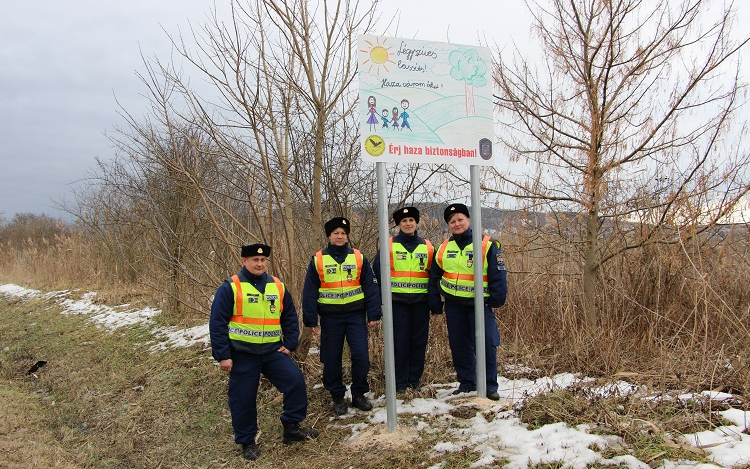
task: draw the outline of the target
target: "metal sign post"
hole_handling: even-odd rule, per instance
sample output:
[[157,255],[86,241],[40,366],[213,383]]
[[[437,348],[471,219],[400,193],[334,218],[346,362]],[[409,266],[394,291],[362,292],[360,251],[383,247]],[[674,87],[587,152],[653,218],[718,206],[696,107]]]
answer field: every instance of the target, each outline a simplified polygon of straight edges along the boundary
[[483,274],[483,267],[486,260],[482,248],[482,232],[481,205],[479,183],[479,169],[478,165],[471,165],[470,170],[471,200],[471,217],[473,250],[474,284],[475,347],[476,379],[477,396],[483,398],[487,396],[487,392],[485,344],[484,299]]
[[383,310],[383,320],[386,388],[386,411],[388,430],[392,433],[397,427],[397,421],[394,344],[390,258],[390,254],[388,250],[389,242],[389,224],[388,201],[386,188],[387,182],[386,164],[382,162],[376,162],[379,229],[380,262],[381,268],[381,298]]

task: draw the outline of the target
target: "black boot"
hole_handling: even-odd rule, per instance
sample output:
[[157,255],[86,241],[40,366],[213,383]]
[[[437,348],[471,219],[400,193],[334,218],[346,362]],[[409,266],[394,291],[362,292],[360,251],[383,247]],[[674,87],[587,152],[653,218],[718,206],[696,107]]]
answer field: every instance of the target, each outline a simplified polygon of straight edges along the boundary
[[453,395],[457,395],[461,394],[468,393],[475,391],[475,389],[465,388],[459,387],[459,388],[453,391],[452,394]]
[[345,402],[343,397],[333,397],[333,406],[334,412],[338,415],[344,415],[346,414],[348,410],[346,402]]
[[319,434],[317,430],[300,427],[298,422],[289,423],[287,422],[282,422],[284,430],[283,433],[283,443],[287,444],[316,438]]
[[243,453],[243,458],[250,460],[257,460],[260,455],[260,451],[257,445],[253,441],[252,443],[244,444],[242,445]]
[[372,409],[373,405],[369,401],[364,395],[354,395],[352,398],[352,405],[357,408],[363,411],[368,411]]

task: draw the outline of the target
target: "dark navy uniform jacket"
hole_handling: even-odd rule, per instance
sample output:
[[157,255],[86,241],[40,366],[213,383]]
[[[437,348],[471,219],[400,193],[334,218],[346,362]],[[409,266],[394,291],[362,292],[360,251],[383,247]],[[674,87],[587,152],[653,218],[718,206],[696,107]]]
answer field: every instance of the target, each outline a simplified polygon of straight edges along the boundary
[[[485,305],[494,308],[501,306],[505,303],[508,289],[506,271],[500,248],[494,243],[490,243],[490,247],[485,260],[487,268],[489,297],[484,298]],[[431,265],[428,289],[428,300],[430,311],[437,314],[442,312],[442,290],[439,283],[443,275],[443,271],[435,259]],[[449,240],[454,240],[461,250],[472,243],[472,229],[470,228],[458,235],[451,236]],[[446,295],[445,300],[454,304],[473,307],[473,299],[458,298]],[[440,247],[436,245],[436,257]]]
[[[315,260],[314,254],[308,266],[304,283],[302,299],[303,322],[306,327],[317,327],[319,310],[318,305],[319,291],[321,283]],[[364,295],[364,308],[367,313],[367,321],[378,321],[382,316],[380,290],[375,282],[371,266],[366,257],[363,255],[362,271],[360,277],[360,282]],[[348,242],[342,246],[336,246],[329,243],[327,249],[336,262],[340,264],[344,262],[349,253],[349,247]]]
[[[421,244],[425,244],[425,240],[419,236],[416,231],[413,235],[407,235],[399,231],[399,234],[393,237],[394,243],[400,243],[410,254]],[[418,293],[392,293],[392,302],[412,304],[422,302],[426,300],[427,295]],[[373,266],[374,274],[379,284],[381,284],[380,250],[379,250],[373,262]],[[432,246],[437,250],[438,246]]]
[[[283,346],[290,351],[294,351],[298,347],[299,333],[298,316],[290,293],[286,288],[282,304],[283,308],[280,317],[280,323],[282,331],[282,340],[276,343],[254,344],[237,341],[230,341],[228,333],[228,327],[234,308],[235,296],[230,281],[224,281],[217,291],[212,304],[209,325],[213,358],[218,361],[232,358],[231,353],[234,350],[255,354],[274,352]],[[264,293],[266,284],[273,281],[267,273],[257,276],[250,273],[244,266],[239,274],[240,281],[251,283],[259,292]]]

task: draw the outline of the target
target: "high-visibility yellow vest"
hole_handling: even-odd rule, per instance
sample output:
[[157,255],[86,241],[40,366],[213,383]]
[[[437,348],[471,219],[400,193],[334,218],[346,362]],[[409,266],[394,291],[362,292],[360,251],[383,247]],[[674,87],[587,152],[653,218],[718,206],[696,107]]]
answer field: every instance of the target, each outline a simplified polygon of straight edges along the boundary
[[271,276],[274,281],[266,284],[264,293],[259,292],[251,283],[241,282],[238,275],[233,275],[231,284],[235,297],[233,314],[228,325],[230,340],[258,344],[279,342],[281,335],[280,315],[283,310],[284,285],[278,278]]
[[[444,272],[440,282],[441,290],[446,294],[454,297],[467,298],[474,298],[474,254],[473,243],[468,244],[462,251],[455,241],[445,240],[441,245],[436,256],[436,261]],[[490,247],[490,236],[484,236],[482,241],[483,263],[483,297],[489,297],[488,282],[488,267],[486,257]]]
[[342,305],[364,300],[364,293],[360,281],[363,262],[363,256],[359,250],[352,248],[343,263],[339,264],[326,250],[316,252],[316,264],[321,284],[319,290],[318,303],[326,305]]
[[434,249],[429,240],[425,240],[425,244],[419,244],[411,253],[400,243],[394,242],[392,236],[389,243],[391,274],[391,289],[393,293],[403,293],[410,294],[427,293],[427,288],[429,277],[429,269],[433,260],[434,253]]

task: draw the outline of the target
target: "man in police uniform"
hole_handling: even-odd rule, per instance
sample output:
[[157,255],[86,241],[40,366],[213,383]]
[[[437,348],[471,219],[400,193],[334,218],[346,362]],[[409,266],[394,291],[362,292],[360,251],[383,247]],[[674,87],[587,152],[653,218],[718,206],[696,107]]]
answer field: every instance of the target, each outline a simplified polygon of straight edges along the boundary
[[298,317],[291,295],[286,290],[286,286],[277,278],[266,274],[266,265],[272,249],[264,244],[248,244],[241,247],[242,270],[220,286],[213,300],[209,325],[213,357],[218,361],[221,370],[229,373],[228,402],[231,413],[235,442],[241,445],[245,459],[255,460],[261,455],[255,439],[258,430],[256,401],[261,373],[283,394],[283,411],[280,417],[283,427],[283,443],[291,443],[317,437],[318,431],[301,427],[299,423],[305,420],[308,402],[304,377],[289,355],[298,346],[299,332]]
[[428,298],[430,311],[435,314],[442,313],[444,303],[451,353],[459,385],[454,394],[476,391],[476,365],[474,300],[479,299],[484,305],[486,374],[487,397],[493,400],[499,400],[497,376],[497,347],[501,344],[494,311],[505,303],[508,288],[505,266],[500,249],[500,243],[484,235],[479,252],[483,257],[483,278],[484,294],[474,295],[474,259],[477,249],[473,246],[472,233],[468,208],[463,204],[451,204],[444,210],[444,218],[452,235],[441,244],[436,253],[429,273]]
[[[390,266],[391,282],[393,317],[395,375],[396,392],[402,393],[410,389],[419,389],[424,367],[428,339],[430,314],[427,299],[429,270],[434,256],[434,249],[429,240],[425,240],[416,233],[421,215],[416,207],[402,207],[393,212],[393,218],[399,229],[399,234],[389,239]],[[373,261],[373,269],[379,285],[381,281],[380,250]]]
[[351,354],[351,386],[352,406],[367,412],[372,409],[372,405],[364,394],[370,390],[367,379],[370,366],[368,343],[368,328],[374,327],[382,315],[379,289],[375,283],[370,264],[362,253],[348,245],[350,226],[349,220],[343,217],[336,217],[325,223],[325,232],[329,239],[328,246],[313,256],[308,267],[303,289],[303,323],[317,334],[319,318],[321,331],[320,346],[320,359],[323,365],[323,385],[332,397],[334,412],[338,415],[346,414],[348,410],[344,398],[347,389],[343,382],[342,363],[344,340],[348,343]]

